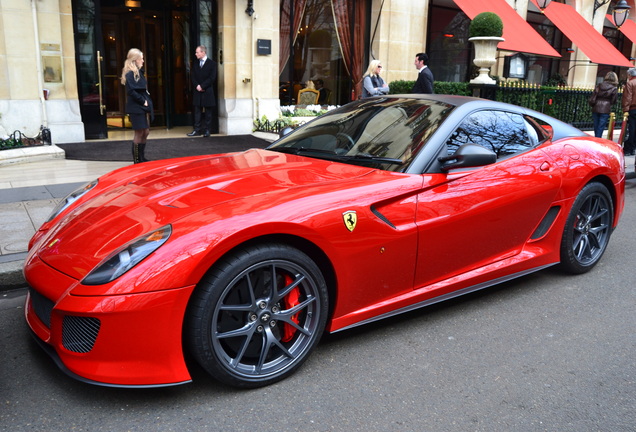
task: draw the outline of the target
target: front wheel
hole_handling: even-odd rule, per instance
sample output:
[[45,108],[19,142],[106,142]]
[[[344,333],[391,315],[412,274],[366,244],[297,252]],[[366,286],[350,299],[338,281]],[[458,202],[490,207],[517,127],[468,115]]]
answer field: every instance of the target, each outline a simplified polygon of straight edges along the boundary
[[599,183],[594,182],[587,185],[581,190],[574,203],[567,219],[561,242],[561,267],[570,273],[579,274],[589,271],[601,258],[609,242],[612,229],[613,217],[612,199],[606,187]]
[[240,251],[220,261],[198,286],[189,308],[188,325],[188,338],[194,354],[201,366],[221,382],[239,387],[250,388],[268,385],[289,376],[304,362],[320,338],[326,324],[328,309],[328,297],[325,281],[317,265],[306,255],[298,250],[282,244],[274,244],[254,247]]

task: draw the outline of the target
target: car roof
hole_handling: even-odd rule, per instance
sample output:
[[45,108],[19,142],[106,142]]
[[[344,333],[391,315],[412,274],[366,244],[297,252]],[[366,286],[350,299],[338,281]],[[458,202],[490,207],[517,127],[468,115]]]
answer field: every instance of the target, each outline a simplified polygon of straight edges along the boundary
[[568,137],[587,135],[579,129],[569,124],[555,118],[534,110],[517,105],[480,98],[467,96],[438,94],[393,94],[388,96],[392,97],[409,99],[430,100],[451,105],[455,107],[457,114],[464,116],[471,112],[481,109],[487,109],[504,110],[534,117],[552,126],[552,141]]

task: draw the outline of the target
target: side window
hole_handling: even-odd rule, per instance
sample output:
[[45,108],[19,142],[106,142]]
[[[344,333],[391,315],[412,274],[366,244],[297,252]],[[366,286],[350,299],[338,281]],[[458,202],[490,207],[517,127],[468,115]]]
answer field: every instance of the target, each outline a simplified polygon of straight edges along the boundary
[[[521,115],[502,111],[488,111],[484,110],[470,114],[453,133],[447,142],[448,154],[453,154],[461,145],[470,143],[482,146],[496,153],[498,159],[522,152],[536,145],[537,139],[536,132]],[[534,132],[534,138],[529,133],[531,128]]]
[[536,136],[536,145],[537,145],[550,138],[550,134],[546,128],[550,128],[550,125],[543,121],[529,116],[525,116],[526,120],[529,124],[528,123],[528,128],[531,138],[534,139],[533,136]]

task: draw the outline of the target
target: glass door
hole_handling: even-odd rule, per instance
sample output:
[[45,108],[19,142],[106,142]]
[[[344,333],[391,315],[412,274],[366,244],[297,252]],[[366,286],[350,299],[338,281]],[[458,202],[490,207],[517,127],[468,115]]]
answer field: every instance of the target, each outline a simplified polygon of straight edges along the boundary
[[86,139],[98,139],[107,137],[106,107],[104,101],[103,52],[103,47],[101,43],[101,13],[99,3],[89,0],[78,2],[73,2],[73,7],[76,53],[76,66],[78,77],[78,93],[81,117],[84,125]]

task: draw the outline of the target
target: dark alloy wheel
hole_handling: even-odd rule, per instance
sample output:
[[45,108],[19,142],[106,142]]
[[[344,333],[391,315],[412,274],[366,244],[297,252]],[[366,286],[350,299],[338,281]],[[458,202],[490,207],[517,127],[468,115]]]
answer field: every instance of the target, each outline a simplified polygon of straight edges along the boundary
[[585,186],[576,198],[565,225],[561,245],[561,267],[571,273],[578,274],[589,271],[601,258],[608,244],[612,230],[613,216],[612,199],[606,187],[599,183],[594,182]]
[[188,321],[189,339],[195,356],[204,369],[220,381],[234,386],[247,388],[264,386],[280,380],[291,374],[303,363],[319,340],[326,325],[328,306],[328,299],[325,281],[317,265],[306,255],[298,250],[285,245],[276,244],[253,247],[231,255],[220,261],[199,285],[190,305]]

